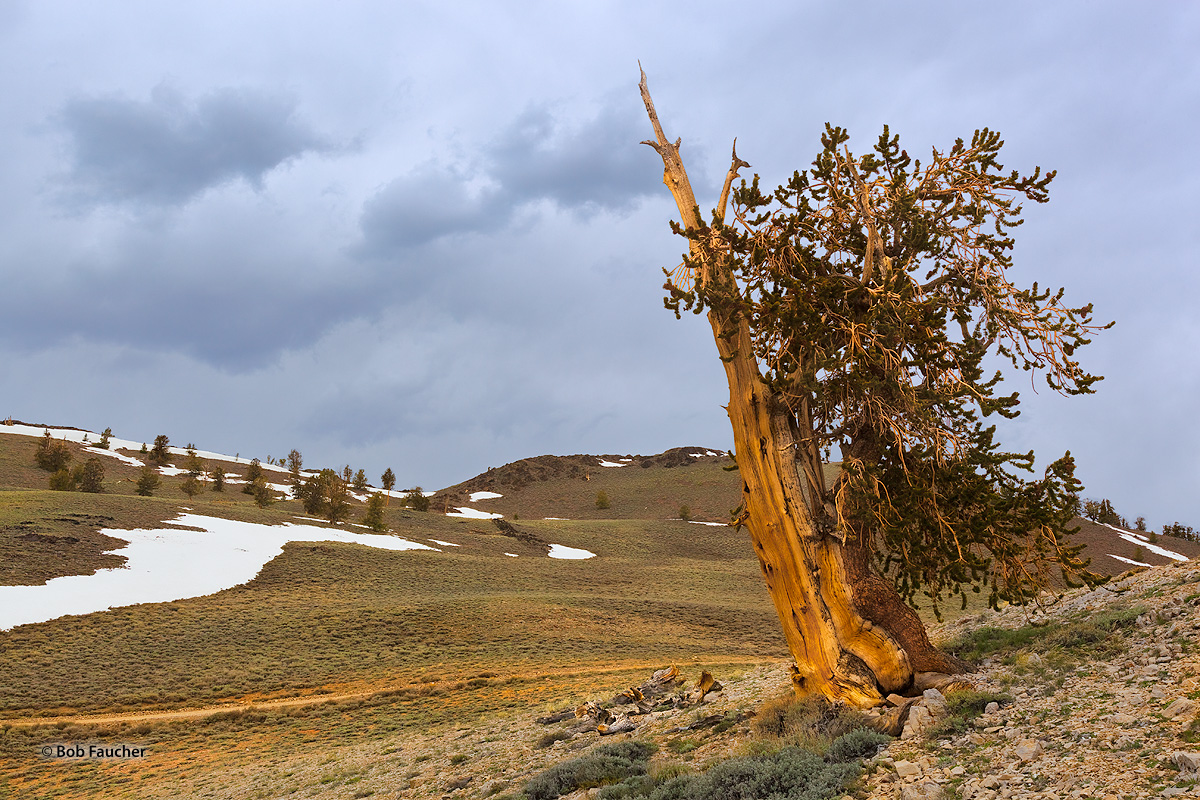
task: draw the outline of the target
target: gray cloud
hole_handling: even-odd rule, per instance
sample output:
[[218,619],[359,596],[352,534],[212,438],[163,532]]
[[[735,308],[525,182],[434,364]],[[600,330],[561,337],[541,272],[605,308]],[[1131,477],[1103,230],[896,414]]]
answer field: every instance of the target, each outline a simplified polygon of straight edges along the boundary
[[306,152],[325,149],[329,146],[296,116],[296,101],[284,95],[249,89],[220,88],[192,102],[170,88],[159,85],[145,102],[118,96],[75,98],[64,106],[56,119],[70,141],[71,161],[66,180],[68,198],[88,206],[137,202],[180,205],[207,189],[240,178],[259,189],[265,175],[279,165]]
[[480,151],[478,167],[470,169],[424,164],[405,176],[393,180],[364,204],[361,224],[363,239],[361,254],[380,255],[423,245],[444,237],[493,232],[509,224],[523,206],[544,201],[586,217],[601,211],[628,212],[643,198],[660,192],[654,152],[637,144],[647,133],[637,103],[606,103],[595,115],[579,124],[567,124],[546,105],[535,106],[520,115]]

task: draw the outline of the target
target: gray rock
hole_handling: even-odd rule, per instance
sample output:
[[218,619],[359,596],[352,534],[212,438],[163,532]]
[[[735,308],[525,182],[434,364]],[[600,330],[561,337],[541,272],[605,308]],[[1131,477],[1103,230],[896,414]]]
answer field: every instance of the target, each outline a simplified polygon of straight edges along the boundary
[[1168,760],[1173,763],[1179,768],[1181,772],[1200,772],[1200,752],[1190,751],[1174,751],[1169,755]]
[[932,726],[934,722],[933,714],[928,707],[919,704],[914,706],[910,710],[901,735],[902,740],[916,739],[923,738],[926,733]]
[[922,704],[928,708],[935,718],[939,718],[948,712],[948,708],[946,700],[943,694],[936,687],[924,690]]
[[993,700],[987,704],[984,710],[984,714],[994,714],[999,712],[1000,708],[999,704]]
[[1015,752],[1020,761],[1025,762],[1034,760],[1044,754],[1045,748],[1039,740],[1035,739],[1023,739],[1016,745]]
[[900,800],[943,800],[946,796],[945,789],[936,783],[930,782],[919,783],[911,784],[901,787],[899,796]]
[[1170,719],[1177,719],[1192,713],[1197,707],[1197,703],[1186,697],[1180,697],[1173,702],[1162,712],[1164,716]]

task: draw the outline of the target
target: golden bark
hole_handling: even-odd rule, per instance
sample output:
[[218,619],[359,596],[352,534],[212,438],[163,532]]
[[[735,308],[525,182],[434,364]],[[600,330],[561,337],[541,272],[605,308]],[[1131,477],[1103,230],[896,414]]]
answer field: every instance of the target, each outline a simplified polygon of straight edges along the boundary
[[[745,316],[710,307],[708,317],[730,387],[728,410],[743,487],[744,519],[795,664],[793,678],[797,693],[816,693],[858,706],[878,706],[888,694],[912,687],[915,669],[953,671],[953,661],[940,656],[928,643],[922,623],[890,587],[870,570],[869,561],[832,535],[814,530],[797,465],[798,456],[806,468],[818,508],[824,501],[819,468],[807,463],[817,456],[793,434],[791,415],[765,384],[754,356],[750,327]],[[699,210],[679,153],[680,140],[671,143],[663,131],[642,72],[639,86],[656,138],[645,143],[658,151],[664,163],[664,182],[675,199],[685,230],[701,229]],[[718,259],[706,258],[701,242],[691,241],[691,254],[702,267],[694,278],[701,286],[728,286],[734,278]],[[723,221],[730,186],[744,163],[734,150],[716,214]],[[873,597],[890,591],[892,598]]]

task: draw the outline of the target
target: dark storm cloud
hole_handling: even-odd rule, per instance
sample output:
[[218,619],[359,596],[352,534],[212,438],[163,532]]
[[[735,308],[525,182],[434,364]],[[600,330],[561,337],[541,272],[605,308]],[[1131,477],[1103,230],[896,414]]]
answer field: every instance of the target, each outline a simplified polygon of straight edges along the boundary
[[655,194],[661,189],[654,150],[637,144],[648,135],[647,125],[636,102],[606,106],[595,118],[580,126],[573,127],[563,124],[545,106],[529,109],[498,136],[486,151],[492,166],[490,173],[515,203],[549,199],[564,208],[585,213],[597,210],[627,211],[642,197]]
[[558,207],[587,217],[599,211],[629,212],[641,198],[655,195],[660,189],[653,151],[636,143],[647,134],[636,103],[609,104],[581,124],[566,124],[546,106],[533,107],[519,116],[482,149],[476,169],[459,169],[426,164],[407,175],[393,180],[365,203],[361,220],[363,239],[361,252],[373,255],[389,254],[445,237],[493,232],[507,225],[521,207],[548,200]]
[[86,205],[137,202],[180,205],[206,189],[240,178],[259,189],[266,174],[281,164],[308,151],[327,149],[327,144],[296,116],[296,101],[283,95],[249,89],[222,88],[191,102],[177,92],[160,85],[146,102],[120,97],[73,98],[61,111],[57,120],[70,140],[71,161],[67,177],[67,198]]

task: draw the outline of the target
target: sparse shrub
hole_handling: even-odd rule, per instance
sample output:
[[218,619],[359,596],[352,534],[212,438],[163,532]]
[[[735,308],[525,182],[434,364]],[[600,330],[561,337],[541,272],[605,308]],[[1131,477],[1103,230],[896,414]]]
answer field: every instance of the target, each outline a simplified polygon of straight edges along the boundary
[[140,454],[144,455],[148,455],[148,450],[147,446],[145,442],[143,442],[140,449]]
[[255,458],[248,464],[245,477],[246,482],[242,489],[242,493],[251,495],[255,493],[254,483],[261,478],[265,481],[263,471],[261,465],[261,461],[257,458]]
[[586,755],[556,765],[530,780],[526,788],[526,794],[529,800],[551,800],[576,789],[602,786],[619,782],[633,775],[646,774],[646,763],[655,748],[649,743],[638,741],[625,741],[601,746]]
[[334,524],[348,516],[350,508],[347,498],[347,487],[336,472],[328,468],[315,475],[310,476],[302,487],[301,498],[307,513],[324,517]]
[[225,485],[225,472],[224,468],[218,465],[212,467],[209,471],[209,476],[211,483],[211,488],[213,492],[223,492]]
[[601,510],[610,509],[610,501],[608,495],[603,489],[597,492],[595,503],[596,508]]
[[430,507],[430,498],[425,496],[421,486],[417,486],[405,493],[404,499],[406,505],[416,511],[423,512],[427,512]]
[[790,694],[763,703],[751,724],[751,731],[760,737],[780,739],[812,749],[819,753],[827,751],[834,740],[857,729],[869,727],[869,720],[862,714],[845,706],[833,704],[821,696],[811,696],[800,699]]
[[74,491],[76,488],[76,477],[70,469],[64,468],[58,470],[51,475],[49,479],[49,489],[57,491]]
[[842,795],[846,787],[858,774],[860,769],[857,763],[826,762],[812,752],[790,745],[770,754],[733,758],[718,763],[702,774],[681,775],[667,780],[643,795],[651,800],[750,800],[754,798],[770,798],[774,800],[821,800]]
[[681,506],[678,513],[679,519],[685,522],[691,520],[691,510],[689,506],[685,504]]
[[200,458],[194,447],[195,446],[189,445],[187,455],[186,469],[191,476],[198,479],[204,473],[206,465],[204,459]]
[[202,484],[197,477],[189,474],[184,480],[179,488],[184,492],[190,499],[203,490]]
[[1145,555],[1144,551],[1142,547],[1139,546],[1135,548],[1132,558],[1132,560],[1140,562],[1145,563]]
[[947,698],[947,717],[930,730],[928,735],[930,739],[936,739],[959,735],[967,731],[969,723],[982,714],[989,703],[994,702],[1002,705],[1011,703],[1012,699],[1010,695],[970,690],[951,693]]
[[65,440],[54,440],[46,428],[35,452],[35,461],[40,468],[46,471],[55,473],[66,468],[72,459],[72,454]]
[[168,464],[170,457],[168,452],[169,440],[166,435],[160,435],[155,438],[153,447],[148,454],[148,460],[152,463],[158,466],[162,466]]
[[80,491],[91,493],[102,493],[105,473],[103,465],[98,458],[92,457],[85,462],[80,470],[79,481],[79,487]]
[[110,427],[107,427],[102,433],[99,441],[95,446],[100,449],[110,449],[110,440],[112,435],[112,431]]
[[457,754],[452,756],[450,760],[450,765],[459,765],[469,760],[469,756],[462,754]]
[[265,477],[260,474],[253,482],[247,485],[251,488],[251,493],[258,507],[262,508],[266,507],[274,502],[274,495],[273,491],[267,484]]
[[833,762],[846,762],[855,761],[875,755],[881,746],[885,745],[891,741],[891,737],[877,731],[860,728],[845,734],[837,738],[832,742],[826,755],[827,760]]
[[371,529],[380,532],[387,531],[388,527],[384,515],[384,497],[378,493],[373,493],[368,500],[362,522]]
[[160,487],[161,483],[161,478],[154,468],[147,463],[143,467],[136,485],[137,494],[143,496],[152,496],[154,491]]

